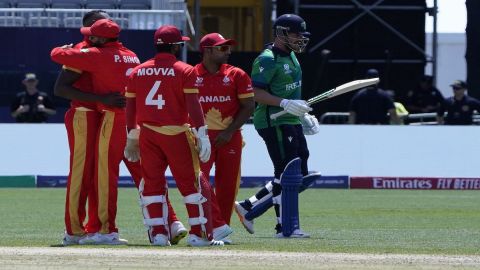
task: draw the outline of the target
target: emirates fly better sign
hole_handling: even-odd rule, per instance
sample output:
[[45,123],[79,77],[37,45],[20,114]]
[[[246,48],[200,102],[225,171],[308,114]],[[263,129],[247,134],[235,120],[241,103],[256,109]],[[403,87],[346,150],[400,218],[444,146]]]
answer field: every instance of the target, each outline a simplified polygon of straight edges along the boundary
[[435,178],[413,177],[350,177],[350,188],[361,189],[419,189],[428,190],[433,189],[466,190],[480,190],[480,178]]

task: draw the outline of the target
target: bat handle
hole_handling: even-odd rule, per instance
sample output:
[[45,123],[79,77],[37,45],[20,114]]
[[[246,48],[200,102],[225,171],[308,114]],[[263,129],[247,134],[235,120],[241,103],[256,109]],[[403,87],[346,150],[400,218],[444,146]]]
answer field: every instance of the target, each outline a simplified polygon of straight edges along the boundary
[[285,114],[286,114],[288,113],[284,110],[285,111],[282,111],[275,113],[271,115],[270,114],[270,119],[274,120],[279,117]]

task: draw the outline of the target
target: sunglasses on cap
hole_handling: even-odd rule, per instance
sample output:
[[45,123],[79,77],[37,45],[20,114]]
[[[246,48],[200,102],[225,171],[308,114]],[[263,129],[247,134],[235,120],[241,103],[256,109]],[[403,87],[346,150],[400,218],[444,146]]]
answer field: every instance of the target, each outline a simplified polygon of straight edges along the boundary
[[219,51],[224,52],[230,51],[231,47],[230,45],[222,45],[220,46],[206,46],[203,48],[213,48]]

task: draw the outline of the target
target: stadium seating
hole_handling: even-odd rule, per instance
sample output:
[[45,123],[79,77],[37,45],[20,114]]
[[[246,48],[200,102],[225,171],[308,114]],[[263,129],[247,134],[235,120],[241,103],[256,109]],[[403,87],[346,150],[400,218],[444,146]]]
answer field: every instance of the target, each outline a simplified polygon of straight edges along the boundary
[[151,1],[147,0],[119,0],[119,8],[122,9],[151,9]]
[[40,16],[33,16],[28,19],[28,25],[31,27],[59,27],[60,25],[60,20],[58,17]]
[[[66,9],[136,9],[138,10],[151,9],[152,5],[150,0],[0,0],[0,8],[43,8]],[[171,7],[172,3],[174,6],[178,1],[168,1],[161,6]]]
[[11,1],[7,0],[0,0],[0,8],[8,8],[12,7]]
[[20,8],[45,8],[49,7],[50,4],[49,0],[13,0],[12,3],[13,7]]
[[118,0],[86,0],[85,7],[85,8],[90,9],[115,9],[117,8]]
[[21,27],[25,26],[25,22],[26,22],[25,18],[22,16],[17,16],[13,15],[9,16],[7,15],[5,16],[0,16],[0,26],[11,27]]
[[71,16],[69,17],[65,17],[63,20],[63,26],[66,28],[78,28],[83,26],[82,23],[82,21],[83,17],[79,16]]
[[81,0],[51,0],[50,7],[52,8],[56,8],[75,9],[81,9],[85,7],[85,1]]

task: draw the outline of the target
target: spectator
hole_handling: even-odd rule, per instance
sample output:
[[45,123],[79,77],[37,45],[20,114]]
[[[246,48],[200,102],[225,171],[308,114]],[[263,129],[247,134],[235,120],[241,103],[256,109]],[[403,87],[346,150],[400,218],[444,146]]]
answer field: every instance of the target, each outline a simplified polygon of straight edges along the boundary
[[[385,91],[390,97],[394,102],[395,109],[398,117],[399,119],[399,123],[403,125],[404,123],[405,118],[409,115],[409,113],[408,111],[402,103],[398,102],[395,101],[395,94],[394,90],[385,90]],[[390,124],[394,124],[395,123],[391,121]]]
[[[360,91],[355,94],[351,101],[349,121],[350,124],[389,124],[388,115],[390,115],[390,122],[395,123],[399,122],[393,101],[389,95],[383,90],[377,87],[379,85],[374,85],[360,90]],[[375,69],[369,69],[366,74],[366,78],[374,78],[379,77],[379,72]]]
[[22,83],[25,85],[25,90],[17,94],[15,99],[11,105],[11,116],[16,119],[16,122],[23,123],[41,123],[47,121],[48,116],[53,115],[56,113],[53,103],[47,94],[38,90],[37,87],[39,81],[34,73],[27,73]]
[[433,76],[425,75],[420,81],[414,90],[409,91],[407,94],[407,99],[406,104],[407,108],[410,113],[427,113],[436,112],[444,100],[443,96],[437,88],[433,84]]
[[[439,108],[437,114],[437,120],[438,124],[453,125],[471,125],[473,122],[472,116],[474,110],[480,111],[480,101],[466,94],[467,89],[467,85],[464,81],[456,80],[450,86],[452,87],[454,95],[451,97],[447,98]],[[444,122],[444,114],[446,110],[448,112]]]

